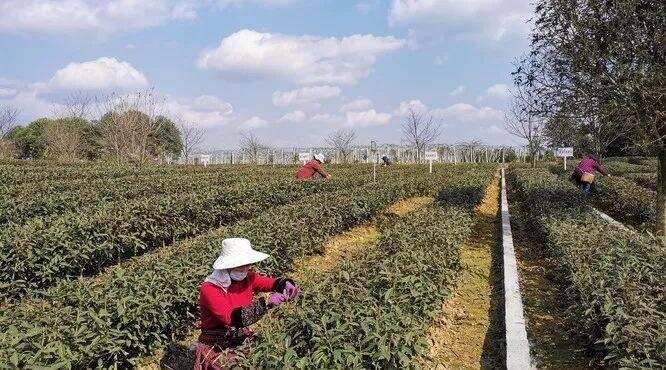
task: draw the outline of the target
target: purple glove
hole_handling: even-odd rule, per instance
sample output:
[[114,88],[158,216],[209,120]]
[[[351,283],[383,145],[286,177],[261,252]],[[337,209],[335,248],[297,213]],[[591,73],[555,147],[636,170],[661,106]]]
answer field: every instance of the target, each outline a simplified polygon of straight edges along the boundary
[[276,307],[283,303],[288,299],[284,295],[280,293],[272,293],[269,297],[268,301],[268,305],[271,307]]
[[296,298],[298,296],[299,290],[297,286],[288,281],[285,283],[284,296],[285,294],[287,300],[292,300]]

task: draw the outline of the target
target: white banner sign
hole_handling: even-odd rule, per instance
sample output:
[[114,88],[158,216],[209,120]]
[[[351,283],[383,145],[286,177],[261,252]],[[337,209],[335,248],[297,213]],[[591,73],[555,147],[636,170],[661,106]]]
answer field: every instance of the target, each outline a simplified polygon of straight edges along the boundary
[[206,166],[210,163],[211,159],[211,155],[201,155],[200,158],[201,163],[205,166]]
[[437,151],[426,151],[425,154],[425,160],[430,161],[437,161],[438,159],[438,155]]
[[311,157],[311,153],[307,152],[301,152],[303,153],[299,153],[299,161],[302,162],[306,162],[310,161]]
[[573,148],[571,147],[566,147],[562,148],[557,148],[556,151],[555,156],[558,157],[566,158],[567,157],[573,157]]

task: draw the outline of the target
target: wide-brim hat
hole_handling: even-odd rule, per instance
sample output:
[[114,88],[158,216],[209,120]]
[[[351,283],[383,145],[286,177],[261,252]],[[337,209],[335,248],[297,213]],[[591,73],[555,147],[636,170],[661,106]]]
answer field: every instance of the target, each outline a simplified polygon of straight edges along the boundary
[[325,158],[324,154],[320,153],[318,153],[314,155],[314,158],[320,162],[322,162],[322,164],[325,160]]
[[257,263],[271,257],[267,254],[254,250],[249,240],[244,238],[227,238],[222,241],[222,249],[220,254],[213,265],[213,269],[228,269],[241,266]]

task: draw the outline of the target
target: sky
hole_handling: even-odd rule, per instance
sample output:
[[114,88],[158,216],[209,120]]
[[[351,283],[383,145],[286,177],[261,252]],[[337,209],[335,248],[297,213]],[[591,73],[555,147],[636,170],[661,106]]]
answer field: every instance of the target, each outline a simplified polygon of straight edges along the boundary
[[327,135],[338,129],[355,129],[360,145],[376,139],[379,143],[402,143],[401,124],[410,108],[434,117],[444,129],[439,142],[451,144],[468,140],[481,140],[490,145],[522,145],[520,141],[506,133],[503,122],[510,89],[513,61],[528,49],[532,8],[526,0],[101,0],[0,0],[0,104],[20,108],[22,125],[55,112],[69,93],[80,92],[96,96],[153,89],[164,99],[159,111],[170,117],[201,127],[206,133],[204,146],[210,149],[237,148],[240,132],[251,131],[265,143],[277,147],[322,145]]

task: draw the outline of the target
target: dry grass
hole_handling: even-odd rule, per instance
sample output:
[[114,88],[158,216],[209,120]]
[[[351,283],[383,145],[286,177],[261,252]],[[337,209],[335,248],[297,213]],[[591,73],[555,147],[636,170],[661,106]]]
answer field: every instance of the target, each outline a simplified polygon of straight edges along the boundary
[[430,359],[423,362],[422,367],[444,369],[451,368],[485,368],[502,367],[502,350],[503,328],[497,327],[497,299],[502,293],[496,289],[501,282],[494,272],[497,262],[493,257],[493,251],[498,245],[499,180],[496,178],[487,189],[483,201],[476,208],[475,216],[476,220],[471,237],[460,250],[461,268],[456,279],[451,298],[444,302],[442,308],[443,312],[436,320],[429,330],[428,337],[431,342]]

